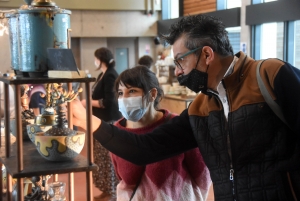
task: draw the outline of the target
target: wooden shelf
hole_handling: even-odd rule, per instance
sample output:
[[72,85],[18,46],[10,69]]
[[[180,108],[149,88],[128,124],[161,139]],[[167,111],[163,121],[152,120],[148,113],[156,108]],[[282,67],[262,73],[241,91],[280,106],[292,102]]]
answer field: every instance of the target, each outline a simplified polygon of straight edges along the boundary
[[[91,99],[87,99],[86,108],[86,115],[87,119],[86,124],[87,128],[85,142],[87,146],[87,155],[86,157],[79,155],[72,160],[59,162],[50,161],[45,159],[40,155],[31,141],[22,141],[22,132],[21,115],[20,107],[15,107],[16,124],[17,128],[16,141],[11,143],[9,130],[5,130],[4,140],[0,137],[1,142],[0,153],[0,161],[6,168],[7,173],[13,178],[17,178],[17,200],[21,201],[24,200],[23,188],[24,188],[22,183],[24,177],[28,177],[44,175],[69,173],[69,200],[74,201],[74,172],[86,172],[87,191],[86,196],[87,194],[86,201],[93,201],[92,184],[92,171],[98,168],[93,162],[93,149],[91,127],[91,120],[92,112]],[[14,77],[0,77],[0,82],[5,83],[4,88],[4,118],[5,127],[9,128],[10,123],[9,114],[9,94],[8,85],[14,85],[15,87],[14,93],[15,99],[15,105],[21,105],[20,97],[22,84],[34,84],[57,83],[68,83],[68,88],[72,87],[72,82],[79,82],[85,85],[84,90],[87,97],[91,97],[91,90],[90,83],[95,81],[95,78],[54,78],[42,77],[36,78]],[[12,200],[12,194],[6,192],[6,200]],[[10,179],[7,179],[7,188],[11,188]],[[72,110],[71,107],[68,111],[68,115],[72,115]],[[72,126],[72,118],[70,118],[69,125],[67,126]],[[0,198],[4,196],[1,187]],[[12,189],[7,189],[11,193]],[[0,179],[2,180],[2,175],[0,175]]]
[[0,81],[1,81],[7,84],[33,84],[52,83],[60,83],[79,82],[93,82],[97,79],[93,77],[94,78],[52,78],[44,77],[36,78],[18,77],[0,77]]
[[14,143],[10,146],[11,150],[11,156],[8,158],[5,157],[5,151],[3,146],[1,146],[0,160],[5,166],[8,173],[14,178],[32,177],[33,176],[39,175],[60,174],[72,172],[85,172],[90,171],[97,170],[97,166],[95,164],[89,165],[87,159],[83,156],[79,154],[78,156],[69,161],[64,161],[58,162],[50,161],[45,159],[40,155],[36,149],[34,144],[30,141],[24,141],[23,144],[24,169],[20,172],[18,172],[16,164],[17,164],[16,143]]

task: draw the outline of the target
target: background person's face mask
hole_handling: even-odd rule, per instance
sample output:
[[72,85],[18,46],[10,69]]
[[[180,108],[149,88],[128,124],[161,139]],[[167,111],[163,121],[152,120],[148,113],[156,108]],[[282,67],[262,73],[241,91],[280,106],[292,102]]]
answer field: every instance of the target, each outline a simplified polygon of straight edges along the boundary
[[142,96],[138,96],[136,97],[131,97],[118,99],[119,109],[125,119],[135,122],[139,121],[142,117],[143,117],[147,110],[146,104],[143,104],[144,101],[143,100]]
[[94,63],[96,70],[99,69],[101,62],[99,60],[95,60]]

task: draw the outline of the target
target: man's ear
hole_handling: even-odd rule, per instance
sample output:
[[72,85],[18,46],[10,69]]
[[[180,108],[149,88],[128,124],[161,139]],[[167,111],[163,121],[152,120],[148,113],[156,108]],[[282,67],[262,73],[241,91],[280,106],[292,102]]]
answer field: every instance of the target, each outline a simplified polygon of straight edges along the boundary
[[205,61],[206,65],[210,65],[208,64],[212,63],[210,62],[214,60],[214,52],[212,48],[208,46],[204,46],[202,50],[202,54],[204,54],[206,60]]

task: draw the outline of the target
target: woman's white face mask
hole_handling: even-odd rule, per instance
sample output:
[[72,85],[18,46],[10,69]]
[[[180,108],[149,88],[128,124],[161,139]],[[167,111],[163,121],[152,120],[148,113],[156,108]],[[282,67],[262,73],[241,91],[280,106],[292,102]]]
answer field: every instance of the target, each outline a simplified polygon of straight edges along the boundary
[[100,60],[96,59],[95,58],[94,64],[97,70],[98,69],[100,68],[100,64],[101,64]]
[[119,106],[119,110],[122,114],[125,119],[135,122],[139,121],[145,114],[147,110],[146,103],[142,96],[135,96],[137,97],[133,97],[119,98],[118,101]]

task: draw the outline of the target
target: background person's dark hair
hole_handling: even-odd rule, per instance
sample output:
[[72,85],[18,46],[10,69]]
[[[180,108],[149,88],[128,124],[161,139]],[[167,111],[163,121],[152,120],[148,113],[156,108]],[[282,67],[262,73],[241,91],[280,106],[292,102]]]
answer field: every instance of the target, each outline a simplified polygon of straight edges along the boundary
[[129,86],[134,87],[140,88],[142,89],[148,103],[151,98],[150,93],[148,93],[151,89],[156,88],[157,90],[157,96],[155,100],[154,101],[154,105],[155,109],[158,109],[158,105],[161,100],[163,96],[163,90],[160,88],[159,83],[156,76],[155,75],[151,70],[144,66],[137,66],[130,69],[128,69],[122,72],[116,80],[115,83],[115,90],[117,94],[116,97],[118,97],[118,94],[119,84],[124,85],[128,88]]
[[[228,38],[228,33],[225,29],[224,24],[218,19],[211,16],[201,15],[195,15],[191,16],[186,16],[182,18],[177,22],[171,25],[169,30],[169,34],[163,35],[160,37],[164,40],[171,45],[173,45],[177,39],[183,35],[186,35],[185,47],[190,50],[194,49],[198,47],[208,46],[212,48],[214,52],[215,52],[223,56],[230,56],[234,55],[233,50]],[[195,54],[199,55],[199,50]]]
[[105,63],[108,68],[113,68],[115,65],[115,60],[114,60],[112,52],[107,48],[104,47],[100,48],[96,50],[95,49],[94,56],[100,60],[100,62],[101,62]]
[[152,57],[148,56],[149,55],[145,55],[141,57],[138,62],[138,65],[142,65],[147,67],[150,68],[151,68],[152,64],[153,66],[153,61]]

